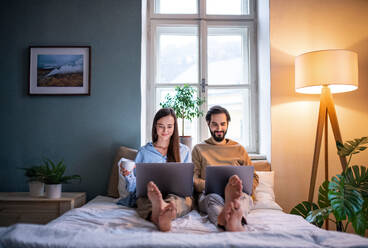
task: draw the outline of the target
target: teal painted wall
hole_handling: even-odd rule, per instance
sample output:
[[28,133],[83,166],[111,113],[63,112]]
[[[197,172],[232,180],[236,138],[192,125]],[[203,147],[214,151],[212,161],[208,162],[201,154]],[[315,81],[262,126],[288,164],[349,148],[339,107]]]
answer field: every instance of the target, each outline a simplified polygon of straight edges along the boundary
[[[64,159],[68,174],[81,174],[83,183],[63,185],[63,191],[87,191],[89,199],[99,194],[105,194],[110,170],[116,149],[121,145],[137,148],[140,143],[140,63],[141,31],[141,0],[7,0],[1,2],[0,13],[0,112],[1,116],[0,127],[0,191],[28,191],[28,185],[22,171],[17,167],[27,167],[40,162],[43,157],[59,160]],[[88,45],[92,47],[91,82],[91,96],[27,96],[29,58],[28,49],[30,45]]]

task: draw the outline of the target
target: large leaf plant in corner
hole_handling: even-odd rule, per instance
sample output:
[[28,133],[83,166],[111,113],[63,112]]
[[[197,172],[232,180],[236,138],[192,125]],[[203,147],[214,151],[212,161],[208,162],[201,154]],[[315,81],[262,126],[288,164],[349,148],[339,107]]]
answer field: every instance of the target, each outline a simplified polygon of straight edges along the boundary
[[[319,187],[318,204],[312,202],[304,201],[293,208],[290,213],[300,215],[309,222],[319,227],[322,226],[326,219],[330,220],[336,224],[336,230],[345,232],[351,222],[356,233],[363,236],[368,228],[368,171],[366,166],[362,165],[354,165],[350,166],[352,156],[367,149],[368,145],[368,136],[345,142],[344,144],[337,142],[338,155],[347,157],[348,163],[346,170],[332,178],[331,181],[326,181]],[[331,214],[335,218],[331,220]]]

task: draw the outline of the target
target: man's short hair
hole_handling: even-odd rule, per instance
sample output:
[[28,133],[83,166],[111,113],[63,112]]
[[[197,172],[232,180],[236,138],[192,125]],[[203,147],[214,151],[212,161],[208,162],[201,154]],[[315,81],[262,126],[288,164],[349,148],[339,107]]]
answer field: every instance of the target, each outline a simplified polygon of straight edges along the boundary
[[224,108],[218,105],[214,105],[216,106],[211,107],[208,111],[205,118],[206,118],[206,122],[209,123],[211,120],[211,116],[215,114],[219,114],[224,113],[226,116],[227,122],[231,121],[230,115],[228,111]]

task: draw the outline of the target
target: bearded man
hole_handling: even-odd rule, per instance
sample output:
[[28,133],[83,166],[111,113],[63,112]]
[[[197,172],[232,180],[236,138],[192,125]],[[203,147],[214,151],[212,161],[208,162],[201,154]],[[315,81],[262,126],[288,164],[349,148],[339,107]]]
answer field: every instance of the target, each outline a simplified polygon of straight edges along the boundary
[[[225,138],[231,118],[229,112],[224,108],[220,106],[212,106],[206,115],[206,120],[212,137],[194,147],[192,153],[192,161],[194,164],[194,183],[195,191],[199,194],[198,201],[199,210],[208,214],[209,220],[216,225],[228,231],[245,231],[246,217],[253,204],[253,199],[247,194],[242,191],[242,182],[238,176],[234,175],[230,177],[225,188],[225,199],[221,196],[217,194],[204,194],[205,184],[205,177],[206,167],[220,165],[245,166],[252,165],[250,158],[244,147],[238,143],[230,139]],[[254,173],[253,188],[253,192],[258,183],[258,176]]]

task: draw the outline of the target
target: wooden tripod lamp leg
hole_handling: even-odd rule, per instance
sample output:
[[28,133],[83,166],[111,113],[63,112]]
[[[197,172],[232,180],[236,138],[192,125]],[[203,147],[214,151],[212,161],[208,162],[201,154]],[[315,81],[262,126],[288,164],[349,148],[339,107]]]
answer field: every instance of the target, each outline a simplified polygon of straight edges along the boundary
[[[324,147],[325,153],[325,180],[326,182],[329,178],[329,174],[328,157],[328,114],[326,114],[325,119],[325,126],[324,130],[325,130],[324,141],[325,149]],[[328,230],[329,230],[329,222],[328,217],[325,222],[325,229]]]
[[[311,178],[310,184],[308,201],[311,202],[313,201],[314,191],[318,166],[322,137],[324,125],[326,124],[326,130],[329,123],[324,123],[328,121],[327,114],[329,118],[331,123],[331,124],[335,140],[342,143],[342,140],[337,118],[336,112],[333,100],[330,89],[327,86],[322,88],[322,93],[321,93],[319,113],[317,128],[315,144],[313,160]],[[340,156],[340,160],[343,170],[345,170],[347,166],[347,162],[344,156]],[[326,157],[325,162],[325,167],[329,166],[328,165],[328,157]],[[327,149],[324,153],[328,153]],[[327,138],[325,142],[327,143]],[[326,134],[327,137],[327,131]],[[325,169],[328,170],[328,168]]]
[[[338,123],[336,112],[333,100],[332,95],[329,88],[327,88],[326,97],[327,110],[331,124],[335,140],[335,142],[340,141],[338,142],[342,143],[342,139]],[[342,167],[343,170],[345,170],[347,166],[346,156],[340,156],[340,160]]]
[[314,191],[315,186],[316,182],[316,178],[318,166],[322,138],[324,123],[326,119],[327,112],[327,108],[324,94],[322,92],[320,100],[319,113],[318,119],[316,136],[315,143],[313,159],[312,170],[310,184],[308,201],[311,202],[313,201]]

